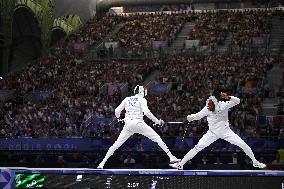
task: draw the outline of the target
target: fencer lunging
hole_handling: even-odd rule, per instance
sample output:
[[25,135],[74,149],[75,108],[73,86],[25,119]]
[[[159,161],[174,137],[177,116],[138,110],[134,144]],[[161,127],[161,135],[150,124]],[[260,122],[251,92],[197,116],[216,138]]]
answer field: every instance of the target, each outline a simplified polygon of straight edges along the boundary
[[160,136],[149,126],[144,122],[143,117],[145,115],[157,125],[163,125],[164,121],[160,119],[159,121],[150,111],[147,105],[147,100],[143,97],[147,95],[147,90],[142,86],[136,86],[134,90],[135,96],[126,97],[121,103],[115,110],[115,115],[118,119],[123,109],[127,110],[126,111],[125,118],[124,120],[125,124],[119,136],[116,141],[109,149],[106,155],[103,160],[97,168],[102,169],[110,156],[131,136],[136,133],[138,133],[147,137],[158,144],[166,153],[170,159],[172,163],[180,161],[181,160],[174,157],[166,145],[162,140]]
[[236,134],[231,130],[229,126],[228,115],[228,110],[236,105],[240,103],[240,99],[233,96],[229,96],[225,93],[220,92],[220,97],[225,101],[219,101],[213,96],[209,97],[206,102],[206,106],[199,112],[195,114],[187,115],[187,119],[189,122],[202,119],[203,117],[207,117],[207,121],[208,123],[209,129],[205,135],[199,140],[198,144],[185,155],[181,162],[173,163],[175,164],[170,164],[171,167],[179,169],[183,169],[183,165],[188,161],[192,159],[196,154],[212,143],[218,139],[222,139],[227,141],[241,148],[252,161],[254,167],[262,168],[266,168],[266,165],[257,161],[250,147]]

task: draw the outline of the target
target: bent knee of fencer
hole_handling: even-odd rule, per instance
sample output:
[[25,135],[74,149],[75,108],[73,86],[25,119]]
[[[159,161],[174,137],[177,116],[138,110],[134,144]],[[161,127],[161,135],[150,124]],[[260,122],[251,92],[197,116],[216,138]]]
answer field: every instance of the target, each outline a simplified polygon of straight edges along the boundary
[[161,137],[157,135],[158,136],[151,136],[150,139],[154,142],[159,143],[163,142],[162,141]]

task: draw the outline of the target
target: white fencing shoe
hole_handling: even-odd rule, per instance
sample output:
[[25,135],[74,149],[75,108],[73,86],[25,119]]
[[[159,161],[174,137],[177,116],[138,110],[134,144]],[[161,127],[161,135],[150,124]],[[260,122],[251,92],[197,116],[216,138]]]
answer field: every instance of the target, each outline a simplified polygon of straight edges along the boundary
[[172,163],[174,164],[169,164],[169,166],[176,169],[181,170],[183,169],[183,166],[178,163]]
[[102,164],[98,164],[100,165],[96,168],[99,169],[103,169],[104,165]]
[[266,168],[266,165],[265,164],[258,161],[254,161],[256,162],[253,162],[253,167],[264,169],[262,168]]

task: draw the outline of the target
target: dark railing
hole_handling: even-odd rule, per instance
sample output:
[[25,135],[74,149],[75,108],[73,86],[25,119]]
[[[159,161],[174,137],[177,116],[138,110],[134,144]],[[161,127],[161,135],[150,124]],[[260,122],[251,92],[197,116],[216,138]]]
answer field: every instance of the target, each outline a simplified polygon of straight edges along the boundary
[[[0,167],[33,167],[40,168],[38,167],[53,168],[57,167],[61,168],[63,167],[74,168],[87,167],[96,168],[104,156],[107,151],[96,151],[80,153],[76,152],[65,152],[51,151],[45,152],[25,151],[3,152],[0,151]],[[220,170],[224,169],[231,170],[243,170],[247,169],[252,170],[253,168],[250,161],[246,160],[246,155],[242,152],[235,153],[229,152],[213,152],[201,151],[190,161],[184,165],[184,169],[215,170]],[[169,169],[168,162],[169,164],[169,159],[164,151],[139,151],[132,152],[126,151],[116,151],[112,157],[106,162],[105,168],[116,168],[120,169],[125,168],[140,168],[157,169],[155,168],[164,169]],[[283,163],[272,162],[275,160],[275,152],[262,152],[260,153],[255,153],[256,157],[267,164],[269,170],[283,170],[284,166]],[[172,151],[176,157],[182,158],[188,151]],[[123,161],[129,156],[134,159],[136,163],[128,164]],[[218,157],[220,163],[216,164],[215,163]],[[237,162],[232,160],[234,155],[235,161],[237,156]]]
[[[83,138],[78,137],[74,138],[62,138],[51,137],[47,138],[4,138],[0,139],[0,151],[69,151],[73,152],[88,151],[106,151],[115,141],[115,139],[111,137],[105,138],[100,137],[88,138]],[[249,146],[256,152],[263,152],[276,151],[277,149],[284,148],[284,138],[272,137],[248,137],[244,139]],[[143,149],[143,151],[159,151],[158,145],[152,141],[144,137],[140,138],[132,137],[119,149],[122,151],[139,151],[139,149]],[[169,147],[169,148],[177,151],[182,150],[182,151],[193,148],[197,143],[201,137],[186,137],[183,141],[181,137],[161,137]],[[206,151],[228,151],[233,152],[237,151],[238,147],[232,145],[227,142],[222,140],[219,140],[206,148]]]

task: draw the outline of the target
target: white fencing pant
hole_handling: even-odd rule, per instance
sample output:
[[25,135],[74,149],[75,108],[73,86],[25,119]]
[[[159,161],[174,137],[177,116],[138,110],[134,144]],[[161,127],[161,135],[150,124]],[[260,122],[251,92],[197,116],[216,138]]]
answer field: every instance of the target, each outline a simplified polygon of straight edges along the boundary
[[209,130],[207,132],[199,141],[197,145],[186,154],[180,163],[182,165],[184,165],[186,162],[190,160],[199,152],[214,142],[219,139],[222,139],[227,141],[241,148],[246,154],[246,155],[250,157],[253,162],[256,161],[256,160],[252,151],[250,147],[236,134],[229,128],[225,130],[224,131],[224,132],[219,135],[216,134]]
[[160,136],[149,126],[142,120],[130,120],[125,122],[125,125],[119,136],[116,141],[109,149],[106,155],[100,165],[104,165],[105,163],[108,159],[126,140],[134,134],[137,133],[143,135],[148,138],[155,142],[166,152],[170,159],[173,159],[174,157],[171,153],[166,145],[162,140]]

